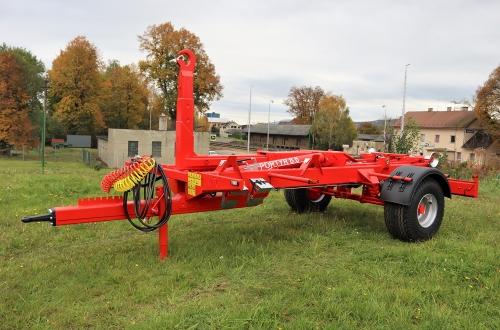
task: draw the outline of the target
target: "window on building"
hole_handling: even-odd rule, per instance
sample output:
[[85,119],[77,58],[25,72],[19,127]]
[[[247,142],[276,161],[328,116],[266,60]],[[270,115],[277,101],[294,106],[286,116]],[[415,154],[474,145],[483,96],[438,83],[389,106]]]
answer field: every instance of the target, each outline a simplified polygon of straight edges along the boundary
[[456,155],[456,160],[457,162],[461,162],[461,152],[457,152]]
[[439,143],[440,135],[435,135],[435,143]]
[[137,154],[138,156],[138,141],[128,141],[128,157],[135,157]]
[[470,153],[469,160],[472,162],[474,162],[475,158],[475,154],[474,153]]
[[450,141],[451,143],[455,143],[455,137],[456,136],[452,135]]
[[421,134],[420,140],[421,142],[425,142],[425,134]]
[[161,157],[161,141],[152,141],[152,156],[155,157]]

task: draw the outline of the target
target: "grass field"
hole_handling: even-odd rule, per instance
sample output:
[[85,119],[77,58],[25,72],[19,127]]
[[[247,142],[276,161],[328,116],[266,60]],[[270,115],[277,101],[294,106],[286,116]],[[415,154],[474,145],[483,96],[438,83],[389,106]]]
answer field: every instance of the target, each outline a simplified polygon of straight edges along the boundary
[[158,261],[157,233],[141,233],[124,221],[56,227],[46,223],[23,224],[20,220],[22,216],[46,213],[50,207],[76,204],[78,198],[103,194],[100,190],[100,181],[108,170],[97,171],[80,163],[48,162],[42,174],[40,162],[0,160],[1,195],[0,204],[3,216],[0,222],[0,329],[496,329],[500,328],[500,181],[486,178],[481,181],[479,199],[456,197],[446,201],[445,217],[440,230],[434,239],[424,243],[410,244],[391,239],[385,229],[382,207],[334,199],[325,212],[312,214],[293,214],[284,200],[282,192],[273,192],[262,205],[253,208],[174,216],[170,220],[170,256],[164,261]]

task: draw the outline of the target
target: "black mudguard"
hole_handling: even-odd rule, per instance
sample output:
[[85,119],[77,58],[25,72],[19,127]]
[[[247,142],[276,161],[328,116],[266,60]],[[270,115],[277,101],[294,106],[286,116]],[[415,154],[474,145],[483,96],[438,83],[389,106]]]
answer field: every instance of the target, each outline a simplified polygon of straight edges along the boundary
[[447,179],[441,171],[435,168],[406,165],[397,168],[391,172],[390,177],[399,176],[403,178],[408,177],[412,178],[412,182],[406,182],[401,180],[385,179],[380,191],[380,199],[386,202],[390,202],[403,205],[410,205],[416,188],[423,179],[430,176],[439,183],[443,191],[443,195],[446,197],[451,198],[451,191],[449,183]]

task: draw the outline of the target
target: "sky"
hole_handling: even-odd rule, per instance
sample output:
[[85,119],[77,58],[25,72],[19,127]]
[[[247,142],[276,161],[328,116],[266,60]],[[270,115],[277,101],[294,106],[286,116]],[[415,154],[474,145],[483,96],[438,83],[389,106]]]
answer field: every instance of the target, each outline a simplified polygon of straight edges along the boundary
[[429,108],[440,111],[459,106],[464,99],[471,101],[478,86],[483,85],[493,70],[500,65],[500,0],[421,0],[417,1],[395,0],[308,0],[255,0],[251,1],[207,0],[178,1],[166,0],[89,0],[83,1],[61,0],[0,0],[0,42],[9,46],[25,48],[51,68],[53,61],[76,36],[84,36],[100,50],[104,61],[117,60],[123,65],[136,63],[147,56],[139,48],[138,36],[143,35],[148,26],[171,22],[176,29],[185,28],[199,37],[224,86],[222,100],[212,102],[210,111],[241,124],[253,123],[291,119],[283,100],[288,97],[291,87],[320,86],[324,91],[344,96],[354,122],[400,117],[404,107],[405,111],[425,111]]

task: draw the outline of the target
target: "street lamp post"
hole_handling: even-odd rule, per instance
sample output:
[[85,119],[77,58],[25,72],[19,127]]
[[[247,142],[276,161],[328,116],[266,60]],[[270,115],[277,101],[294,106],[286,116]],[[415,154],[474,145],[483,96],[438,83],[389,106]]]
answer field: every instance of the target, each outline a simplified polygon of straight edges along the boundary
[[251,114],[251,107],[252,89],[253,85],[251,86],[250,87],[250,102],[249,107],[248,124],[247,142],[247,151],[249,154],[250,150],[250,132]]
[[403,103],[401,121],[401,130],[400,134],[402,135],[403,134],[404,124],[405,105],[406,89],[407,70],[407,67],[411,64],[407,64],[405,67],[405,73],[404,86]]
[[386,114],[386,107],[385,105],[381,106],[384,108],[384,146],[385,148],[386,140],[386,123],[387,119]]
[[41,146],[41,150],[42,156],[41,154],[42,168],[42,172],[44,172],[45,158],[45,139],[46,119],[46,103],[47,95],[48,83],[48,79],[45,78],[44,81],[44,87],[43,85],[44,93],[43,105],[42,118],[42,129]]
[[268,152],[269,150],[269,139],[270,123],[270,104],[275,102],[272,100],[270,100],[269,103],[268,120],[267,138],[267,143],[266,148]]

